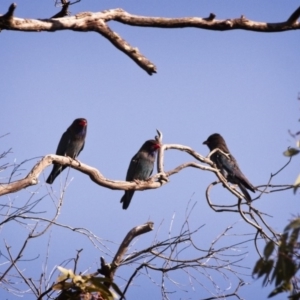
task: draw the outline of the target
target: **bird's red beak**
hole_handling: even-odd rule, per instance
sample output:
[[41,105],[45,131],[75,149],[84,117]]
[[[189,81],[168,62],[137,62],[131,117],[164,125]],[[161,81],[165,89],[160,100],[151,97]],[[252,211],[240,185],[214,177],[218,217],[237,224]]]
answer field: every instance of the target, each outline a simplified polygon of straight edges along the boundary
[[154,145],[154,148],[157,149],[161,148],[161,145],[157,143],[157,144]]

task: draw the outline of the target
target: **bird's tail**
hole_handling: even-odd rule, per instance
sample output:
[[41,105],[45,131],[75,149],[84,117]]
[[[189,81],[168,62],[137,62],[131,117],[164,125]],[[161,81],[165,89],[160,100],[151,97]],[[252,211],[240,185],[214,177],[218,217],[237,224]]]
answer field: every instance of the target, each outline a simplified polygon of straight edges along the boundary
[[54,180],[54,177],[52,176],[52,172],[47,179],[46,182],[48,184],[52,184]]
[[243,184],[239,183],[238,185],[244,195],[247,202],[251,202],[252,201],[251,197],[248,192],[246,188],[245,188]]
[[51,184],[53,183],[56,178],[66,167],[67,166],[63,166],[56,164],[54,164],[53,168],[49,176],[46,181],[46,183]]
[[120,202],[123,203],[122,209],[123,207],[123,209],[127,209],[129,206],[132,198],[135,191],[133,190],[128,190],[127,192],[126,190],[123,196],[120,201]]

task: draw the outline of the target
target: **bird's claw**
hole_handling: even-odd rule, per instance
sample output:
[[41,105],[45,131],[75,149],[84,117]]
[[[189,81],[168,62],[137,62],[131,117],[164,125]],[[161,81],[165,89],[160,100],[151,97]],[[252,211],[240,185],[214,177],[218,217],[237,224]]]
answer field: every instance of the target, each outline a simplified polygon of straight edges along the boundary
[[69,156],[66,156],[69,158],[70,162],[75,161],[78,163],[79,167],[81,167],[81,165],[80,161],[75,158],[73,158]]
[[168,176],[164,173],[157,174],[160,175],[158,177],[158,181],[162,182],[161,181],[169,182],[169,180]]
[[81,167],[81,165],[80,161],[75,158],[74,160],[78,163],[79,167]]
[[81,165],[80,161],[75,158],[72,158],[72,160],[75,160],[78,164],[80,168],[81,166]]

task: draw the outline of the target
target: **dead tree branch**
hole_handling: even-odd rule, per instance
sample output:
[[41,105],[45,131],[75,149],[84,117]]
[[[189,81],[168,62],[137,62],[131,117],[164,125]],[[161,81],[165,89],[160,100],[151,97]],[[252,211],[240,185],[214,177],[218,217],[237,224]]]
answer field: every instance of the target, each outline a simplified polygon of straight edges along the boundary
[[[224,187],[230,191],[235,196],[241,200],[244,196],[239,191],[235,189],[234,185],[230,185],[219,170],[215,166],[213,162],[209,159],[210,153],[206,158],[191,148],[190,147],[178,144],[162,144],[163,133],[158,130],[158,136],[154,138],[159,140],[161,144],[161,148],[159,149],[157,161],[157,167],[158,173],[152,176],[151,180],[135,182],[121,181],[108,179],[103,176],[100,171],[93,167],[67,157],[49,154],[45,156],[36,164],[25,178],[12,182],[4,183],[0,183],[0,196],[20,191],[22,189],[38,184],[38,178],[44,169],[53,163],[69,166],[89,176],[93,182],[103,187],[115,190],[143,190],[160,188],[163,185],[169,182],[169,177],[179,172],[183,169],[189,167],[197,168],[201,170],[215,173],[215,174]],[[198,161],[196,162],[187,162],[180,165],[169,171],[164,171],[164,152],[171,149],[185,152]]]
[[62,0],[61,3],[62,3],[61,5],[62,7],[60,12],[51,17],[51,19],[57,18],[61,18],[69,15],[70,14],[68,10],[69,8],[70,2]]
[[[104,276],[108,279],[101,281],[109,288],[115,286],[115,273],[120,266],[134,266],[134,271],[126,283],[124,288],[124,292],[120,293],[121,299],[124,299],[125,294],[137,276],[146,275],[155,284],[149,272],[155,272],[161,274],[162,280],[166,279],[168,283],[163,284],[161,288],[163,299],[169,299],[168,294],[172,283],[176,288],[181,288],[179,283],[175,282],[171,276],[176,276],[177,272],[183,272],[182,274],[186,275],[192,287],[196,284],[208,291],[209,287],[203,286],[203,280],[207,283],[211,283],[211,288],[215,288],[213,274],[217,273],[221,275],[225,283],[232,288],[232,286],[237,286],[233,293],[227,294],[227,289],[222,290],[218,289],[217,293],[220,296],[225,294],[229,296],[234,295],[238,297],[239,288],[245,283],[240,278],[240,271],[246,268],[239,264],[247,255],[246,244],[252,241],[253,237],[249,238],[244,235],[245,239],[229,246],[219,245],[225,239],[231,236],[230,232],[233,230],[233,225],[229,226],[220,234],[204,250],[202,242],[200,249],[192,238],[204,227],[200,226],[195,229],[190,229],[189,218],[195,206],[195,203],[191,208],[187,207],[185,220],[178,233],[174,235],[169,231],[170,237],[159,242],[156,237],[152,244],[147,248],[138,251],[132,249],[130,254],[126,252],[135,237],[153,230],[153,222],[148,222],[139,226],[137,226],[130,230],[119,247],[111,263],[106,263],[104,258],[101,256],[101,268],[96,273],[81,275],[90,278],[101,279],[100,275]],[[40,299],[47,295],[48,297],[54,293],[53,287],[58,283],[48,285],[44,292],[40,290],[35,294],[35,286],[29,286],[35,295]],[[68,261],[74,261],[73,273],[75,274],[81,250],[78,250],[76,258]],[[235,279],[230,278],[229,274],[234,275]],[[207,299],[218,299],[218,296]],[[194,253],[191,258],[190,253],[192,250]],[[216,294],[215,291],[210,294]],[[146,274],[142,271],[145,270]]]
[[153,230],[154,223],[152,222],[148,222],[142,225],[138,226],[137,226],[131,229],[126,236],[120,246],[111,264],[109,265],[106,263],[103,257],[101,257],[101,268],[98,272],[113,281],[115,272],[121,263],[123,259],[123,258],[127,251],[130,244],[135,237]]
[[[53,155],[48,155],[44,157],[36,164],[25,178],[14,182],[9,182],[5,184],[0,184],[0,196],[10,193],[16,192],[24,188],[34,185],[38,183],[38,177],[45,168],[53,163],[57,163],[69,166],[89,176],[93,182],[103,187],[115,190],[131,190],[129,189],[139,190],[156,189],[169,182],[170,176],[179,172],[183,169],[189,167],[197,168],[201,170],[213,172],[219,180],[209,185],[206,191],[206,198],[209,206],[216,212],[230,212],[239,213],[244,220],[253,227],[260,236],[268,240],[272,240],[272,236],[277,240],[278,234],[268,225],[263,216],[269,216],[265,213],[261,212],[256,209],[249,203],[242,203],[243,195],[237,190],[234,185],[229,184],[225,178],[210,159],[211,152],[206,158],[188,146],[177,144],[162,144],[163,133],[157,130],[158,134],[155,139],[159,141],[161,145],[158,153],[157,162],[157,169],[158,173],[151,177],[152,180],[127,182],[128,181],[116,181],[105,178],[97,169],[79,162],[68,157]],[[193,157],[196,161],[192,162],[187,162],[180,165],[169,171],[164,171],[164,155],[165,151],[170,149],[182,151]],[[232,205],[216,205],[211,201],[210,190],[219,182],[239,200]],[[282,189],[282,185],[278,190],[275,186],[270,185],[272,178],[281,172],[289,163],[290,161],[286,164],[270,177],[269,182],[263,186],[259,187],[266,187],[256,199],[259,199],[263,193],[268,193],[270,188],[274,191],[278,191]],[[126,251],[127,246],[123,246],[123,251],[117,254],[114,261],[114,266],[109,269],[109,276],[115,276],[112,270],[117,268],[119,263],[118,257],[122,257]],[[57,214],[49,223],[45,230],[56,221]],[[247,205],[248,211],[243,210],[241,205]],[[103,271],[106,263],[102,261]],[[290,188],[290,186],[284,186],[284,188]],[[216,151],[220,151],[218,148]]]
[[[221,181],[215,181],[208,186],[206,190],[206,197],[208,205],[216,212],[232,212],[240,214],[244,221],[256,229],[256,234],[255,243],[257,238],[261,237],[268,241],[273,241],[276,245],[279,241],[280,234],[276,233],[268,224],[264,219],[263,215],[271,217],[269,215],[260,211],[252,206],[252,203],[242,203],[242,197],[238,196],[238,203],[231,205],[218,205],[213,203],[210,196],[211,190],[214,186],[221,182]],[[286,168],[291,161],[291,159],[282,167],[278,171],[271,175],[267,184],[258,186],[257,188],[264,188],[260,193],[253,201],[260,199],[263,194],[266,193],[276,192],[284,190],[293,188],[293,185],[272,185],[270,184],[273,178]],[[248,211],[242,210],[242,204],[247,205]],[[226,185],[225,187],[230,190],[234,188],[232,185],[229,189]],[[257,251],[259,255],[258,247],[256,247]],[[222,181],[223,185],[225,183]]]
[[243,16],[236,18],[221,20],[215,20],[216,15],[211,13],[208,17],[204,18],[196,17],[170,18],[143,16],[133,15],[119,8],[94,13],[90,12],[85,12],[72,16],[67,17],[69,2],[63,0],[62,10],[50,19],[25,19],[13,17],[16,6],[15,2],[9,7],[8,12],[0,17],[0,30],[10,30],[30,32],[36,32],[45,31],[52,32],[62,30],[71,30],[81,32],[97,32],[111,42],[114,46],[125,54],[150,75],[156,72],[156,66],[149,60],[135,47],[133,47],[119,35],[115,32],[106,24],[110,21],[115,21],[127,25],[141,27],[164,28],[170,29],[181,28],[194,28],[218,31],[237,30],[236,29],[259,32],[280,32],[300,29],[300,24],[298,21],[300,14],[300,7],[293,12],[286,21],[276,23],[258,22],[250,20]]
[[[215,168],[213,163],[210,159],[203,156],[187,146],[176,144],[166,144],[161,146],[158,155],[157,163],[158,169],[158,173],[151,177],[151,180],[136,182],[120,181],[116,181],[105,178],[97,169],[70,158],[56,155],[47,155],[44,157],[36,164],[25,178],[20,180],[3,184],[5,183],[0,184],[0,196],[7,194],[16,192],[27,187],[38,184],[38,178],[44,169],[53,163],[56,163],[69,166],[89,176],[93,182],[103,187],[115,190],[128,190],[132,189],[137,190],[155,189],[160,187],[168,182],[168,177],[177,173],[184,168],[189,167],[198,168],[205,171],[209,171],[215,173],[218,178],[228,190],[238,198],[243,198],[243,196],[228,183],[219,170]],[[163,163],[164,157],[164,150],[173,149],[186,152],[198,161],[207,165],[205,165],[195,162],[184,163],[167,172],[164,171]],[[162,142],[162,133],[158,131],[159,135],[158,139]]]
[[[156,241],[149,247],[140,251],[135,251],[131,254],[128,254],[126,258],[121,262],[121,266],[131,264],[136,266],[125,287],[123,292],[124,296],[136,276],[144,274],[153,282],[153,278],[148,272],[156,272],[161,273],[162,281],[156,284],[161,287],[162,299],[169,299],[168,295],[171,289],[168,285],[172,282],[178,289],[182,288],[178,282],[177,283],[170,277],[178,272],[183,272],[187,277],[192,287],[197,284],[207,289],[207,282],[213,282],[210,272],[217,272],[223,275],[223,279],[229,279],[226,275],[227,271],[239,278],[238,268],[243,268],[239,264],[247,254],[245,250],[233,255],[232,259],[228,259],[231,255],[227,256],[229,250],[241,248],[244,244],[253,240],[253,238],[243,241],[229,247],[218,247],[218,243],[228,235],[234,226],[227,227],[211,244],[207,249],[199,248],[193,240],[193,236],[200,233],[201,226],[193,230],[190,228],[189,219],[190,214],[194,207],[194,205],[190,210],[186,212],[186,218],[181,228],[179,233],[171,236],[167,239],[162,241]],[[196,256],[193,257],[184,255],[185,251],[189,251],[195,250]],[[217,295],[216,297],[210,299],[218,299]],[[206,280],[208,281],[203,285]]]

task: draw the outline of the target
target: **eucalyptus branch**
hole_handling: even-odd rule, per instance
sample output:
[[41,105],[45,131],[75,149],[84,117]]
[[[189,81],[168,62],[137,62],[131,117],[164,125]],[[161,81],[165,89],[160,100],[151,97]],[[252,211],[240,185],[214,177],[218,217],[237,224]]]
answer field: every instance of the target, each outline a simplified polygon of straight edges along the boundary
[[[221,171],[216,168],[214,163],[209,158],[213,153],[212,151],[206,158],[191,148],[190,147],[178,144],[162,144],[163,135],[161,131],[157,130],[158,135],[154,138],[162,145],[158,152],[157,163],[157,167],[158,173],[152,176],[149,180],[143,181],[134,181],[130,182],[126,181],[118,181],[105,178],[100,172],[100,171],[77,160],[74,160],[69,157],[54,155],[48,155],[44,157],[36,164],[25,178],[17,181],[0,184],[0,196],[3,195],[15,192],[38,183],[38,178],[44,169],[53,163],[69,166],[89,176],[91,180],[100,186],[114,190],[143,190],[159,188],[169,182],[169,177],[181,171],[182,169],[190,167],[199,169],[205,171],[213,172],[226,189],[239,199],[244,198],[244,197],[239,191],[235,189],[234,185],[230,185],[222,174]],[[164,170],[164,152],[171,149],[185,152],[198,161],[196,162],[187,162],[180,165],[171,170],[167,171]],[[206,191],[206,196],[209,206],[215,210],[216,208],[211,202],[209,196],[209,191],[212,186],[210,185]],[[218,211],[229,211],[228,206]],[[218,148],[213,151],[220,151]],[[287,166],[285,165],[280,171]],[[271,183],[269,182],[266,186],[267,186]],[[277,173],[271,176],[279,174]]]
[[0,196],[11,193],[17,192],[21,190],[30,186],[38,184],[38,178],[44,169],[49,166],[53,163],[57,163],[63,165],[69,166],[85,174],[90,176],[91,180],[101,186],[115,190],[128,190],[132,189],[139,190],[152,189],[157,188],[161,186],[166,183],[165,181],[157,182],[149,181],[142,181],[138,183],[134,182],[120,181],[115,181],[105,178],[97,169],[82,163],[80,161],[71,159],[71,158],[62,156],[54,155],[46,155],[36,164],[25,178],[20,180],[5,184],[4,183],[0,184]]
[[109,265],[105,262],[104,258],[101,258],[101,269],[98,270],[98,272],[113,281],[114,275],[128,249],[129,245],[132,241],[135,238],[140,235],[148,232],[153,230],[153,227],[154,223],[152,222],[148,222],[144,224],[133,228],[128,232],[128,233],[121,244],[111,264]]
[[124,239],[119,248],[112,262],[112,268],[114,269],[118,267],[123,259],[123,257],[127,251],[128,248],[133,239],[139,235],[146,233],[153,230],[154,226],[154,222],[148,222],[142,225],[138,226],[137,226],[130,230]]
[[17,18],[13,16],[16,8],[16,3],[12,4],[4,15],[0,16],[0,30],[11,30],[29,32],[37,32],[46,31],[51,32],[63,30],[69,30],[81,32],[97,32],[109,41],[118,49],[125,54],[150,75],[156,72],[156,66],[142,54],[137,48],[132,46],[118,34],[112,30],[107,24],[110,21],[115,21],[126,25],[140,27],[165,28],[171,29],[178,28],[194,28],[218,31],[239,30],[243,30],[259,32],[279,32],[300,29],[300,23],[296,21],[299,19],[300,11],[300,7],[295,10],[287,19],[286,21],[275,23],[259,22],[248,19],[244,16],[237,18],[219,20],[215,19],[216,15],[211,13],[208,17],[201,18],[196,17],[169,18],[133,15],[120,8],[107,10],[100,12],[83,12],[72,16],[68,16],[68,10],[69,2],[62,0],[62,8],[60,12],[49,19],[27,19]]
[[[137,266],[129,278],[123,292],[124,296],[136,276],[140,275],[143,269],[147,275],[149,271],[161,273],[162,279],[162,283],[158,284],[161,288],[164,300],[169,298],[165,295],[171,290],[164,285],[164,278],[167,278],[176,285],[179,285],[170,278],[171,274],[176,271],[181,271],[185,272],[192,282],[192,278],[201,285],[201,280],[199,281],[199,275],[205,276],[206,273],[216,271],[221,273],[224,279],[228,278],[225,274],[224,270],[238,276],[238,272],[233,267],[241,268],[238,263],[247,255],[247,251],[236,254],[236,250],[233,255],[235,259],[229,260],[224,258],[224,256],[231,256],[226,252],[232,249],[237,249],[243,244],[253,240],[253,238],[228,246],[218,247],[217,243],[227,236],[230,230],[232,230],[233,226],[228,226],[216,239],[212,241],[210,247],[206,250],[199,249],[195,244],[193,240],[193,236],[200,228],[200,227],[193,231],[190,231],[188,219],[186,219],[179,233],[173,237],[163,241],[155,243],[148,248],[128,255],[126,259],[122,264],[135,263]],[[184,254],[186,250],[191,251],[192,248],[198,252],[204,252],[203,255],[193,257],[181,258],[181,253]],[[197,275],[193,276],[194,271]],[[207,274],[208,278],[212,279]]]
[[[126,181],[117,181],[108,179],[103,176],[100,171],[77,160],[74,160],[69,157],[60,156],[51,154],[45,156],[36,164],[25,178],[20,180],[3,184],[5,183],[0,184],[0,196],[18,191],[27,187],[38,184],[38,178],[44,169],[54,163],[69,166],[89,176],[93,182],[103,187],[115,190],[131,190],[129,189],[140,190],[155,189],[160,187],[168,182],[168,177],[177,173],[183,169],[189,167],[197,168],[205,171],[209,171],[214,173],[228,190],[237,197],[242,197],[240,193],[227,183],[227,181],[223,176],[219,170],[214,167],[214,163],[208,158],[205,157],[198,153],[190,147],[178,144],[162,144],[158,154],[157,162],[158,174],[152,175],[151,180],[143,181],[134,181],[130,182]],[[196,162],[188,162],[180,165],[169,171],[165,171],[163,166],[164,156],[164,151],[168,150],[173,149],[185,152],[200,162],[205,164],[200,164]],[[162,134],[159,130],[157,139],[162,143]]]
[[[217,212],[228,212],[239,213],[245,222],[255,228],[258,233],[259,233],[265,238],[269,240],[272,240],[270,236],[268,235],[266,231],[267,230],[277,239],[278,233],[275,232],[267,223],[261,215],[265,215],[270,216],[267,214],[263,213],[252,207],[251,203],[242,203],[242,198],[238,198],[238,200],[237,204],[231,205],[216,205],[212,203],[210,196],[210,192],[213,186],[214,186],[220,182],[213,182],[207,187],[206,192],[206,197],[208,204],[210,208]],[[262,223],[266,228],[266,230],[264,229],[263,228],[255,218],[254,214],[258,216]],[[243,211],[242,208],[242,204],[248,205],[249,209],[249,212]],[[253,221],[252,221],[245,216],[249,215]],[[237,205],[238,210],[232,208],[236,207]]]
[[254,223],[248,219],[246,217],[244,213],[241,208],[241,199],[238,199],[238,206],[239,212],[242,217],[245,221],[245,222],[249,224],[255,228],[260,232],[262,232],[262,229],[258,224]]
[[[215,181],[208,186],[206,190],[206,196],[207,202],[211,209],[212,209],[217,212],[236,212],[234,213],[239,212],[238,209],[234,209],[232,208],[237,207],[237,204],[229,205],[219,205],[213,204],[212,200],[211,202],[210,192],[213,187],[214,186],[220,183],[220,181]],[[243,212],[247,214],[249,213],[245,212]],[[238,199],[241,199],[239,196]]]

